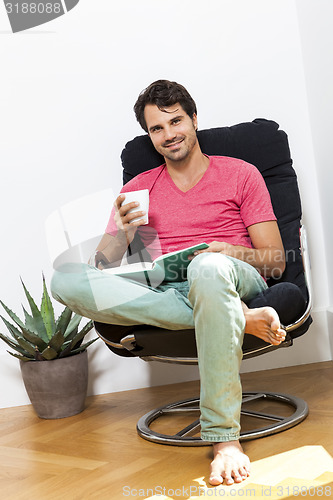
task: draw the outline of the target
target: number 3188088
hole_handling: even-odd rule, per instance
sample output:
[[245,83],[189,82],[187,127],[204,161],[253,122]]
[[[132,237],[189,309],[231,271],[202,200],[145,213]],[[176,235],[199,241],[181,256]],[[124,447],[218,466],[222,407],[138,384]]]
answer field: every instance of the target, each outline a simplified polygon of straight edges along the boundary
[[276,486],[277,497],[281,496],[285,497],[286,493],[289,499],[292,495],[292,497],[303,497],[312,498],[310,497],[316,498],[327,497],[331,498],[332,490],[331,486],[301,486],[303,487],[295,486],[288,487],[282,486]]
[[61,3],[29,3],[26,2],[22,3],[5,3],[6,9],[8,14],[15,13],[20,14],[18,13],[27,14],[43,14],[45,13],[50,14],[55,13],[53,14],[58,14],[62,13],[62,8]]

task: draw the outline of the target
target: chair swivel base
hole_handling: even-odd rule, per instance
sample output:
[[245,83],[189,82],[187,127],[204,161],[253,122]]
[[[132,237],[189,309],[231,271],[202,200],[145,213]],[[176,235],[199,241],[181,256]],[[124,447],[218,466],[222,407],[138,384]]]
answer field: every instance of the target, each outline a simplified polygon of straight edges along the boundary
[[[265,392],[243,392],[241,415],[242,420],[242,428],[245,427],[241,434],[240,440],[249,440],[268,436],[288,429],[298,424],[305,419],[308,414],[308,407],[305,401],[296,397],[284,394]],[[200,437],[196,436],[200,430],[200,423],[199,419],[200,413],[198,397],[169,404],[153,410],[141,417],[137,424],[137,432],[144,439],[160,444],[182,446],[205,446],[213,444],[207,441],[203,441]],[[151,424],[157,424],[157,420],[163,417],[174,415],[178,416],[191,415],[193,419],[193,412],[198,417],[189,424],[174,434],[164,434],[150,428]],[[259,420],[263,422],[262,426],[246,430],[246,426],[243,425],[243,418],[250,420]],[[274,410],[271,414],[270,407],[278,406],[278,410]]]

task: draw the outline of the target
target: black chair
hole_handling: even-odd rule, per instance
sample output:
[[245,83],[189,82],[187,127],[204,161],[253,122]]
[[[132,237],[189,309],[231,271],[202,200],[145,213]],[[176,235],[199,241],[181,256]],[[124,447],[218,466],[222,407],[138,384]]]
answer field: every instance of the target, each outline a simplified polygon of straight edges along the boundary
[[[269,291],[252,301],[248,306],[255,307],[270,305],[276,309],[287,332],[286,340],[278,346],[273,346],[251,335],[245,335],[243,346],[243,360],[280,348],[292,346],[294,339],[307,331],[312,321],[310,314],[312,305],[310,271],[305,229],[301,225],[301,205],[296,175],[292,165],[287,136],[274,121],[257,119],[252,122],[239,124],[234,126],[198,131],[198,138],[202,151],[207,154],[237,157],[255,165],[263,175],[269,191],[286,252],[286,268],[281,278],[268,280]],[[128,357],[139,357],[146,361],[158,361],[187,364],[197,363],[197,355],[194,330],[183,330],[173,331],[146,325],[127,327],[95,323],[96,331],[114,353]],[[242,420],[245,416],[256,423],[240,433],[243,440],[267,436],[287,429],[301,422],[308,414],[307,404],[299,398],[283,394],[256,391],[243,393]],[[196,435],[200,429],[199,416],[199,397],[166,405],[149,412],[138,421],[137,429],[140,436],[151,441],[163,444],[194,446],[209,444]],[[164,159],[155,151],[148,136],[140,136],[127,143],[122,154],[124,184],[139,173],[161,165]],[[176,433],[159,432],[150,428],[152,421],[156,427],[158,417],[175,414],[179,417],[185,413],[197,417]],[[145,252],[135,238],[129,252],[129,261]],[[295,306],[290,315],[291,300]],[[273,412],[266,409],[271,407],[275,408]],[[257,426],[258,419],[263,425]]]

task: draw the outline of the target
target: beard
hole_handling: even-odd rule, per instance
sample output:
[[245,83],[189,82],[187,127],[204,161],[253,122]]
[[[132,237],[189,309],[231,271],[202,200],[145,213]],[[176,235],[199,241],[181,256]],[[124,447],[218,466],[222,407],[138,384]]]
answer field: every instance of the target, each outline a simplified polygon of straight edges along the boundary
[[163,157],[169,160],[174,162],[178,162],[182,161],[188,157],[192,151],[197,142],[197,137],[194,129],[194,133],[189,135],[183,136],[178,136],[171,140],[156,148],[159,153],[163,155]]

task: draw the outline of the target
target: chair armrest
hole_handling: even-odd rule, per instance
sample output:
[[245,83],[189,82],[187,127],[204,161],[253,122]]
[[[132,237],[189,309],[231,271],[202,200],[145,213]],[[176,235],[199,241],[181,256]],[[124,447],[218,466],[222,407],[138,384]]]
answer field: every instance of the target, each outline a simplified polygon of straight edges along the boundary
[[312,285],[311,272],[311,265],[309,252],[308,247],[307,234],[305,226],[301,224],[300,231],[300,246],[303,264],[304,273],[308,294],[308,298],[307,307],[303,315],[295,322],[285,327],[286,332],[288,333],[298,328],[305,323],[305,322],[309,317],[312,309],[313,303]]

